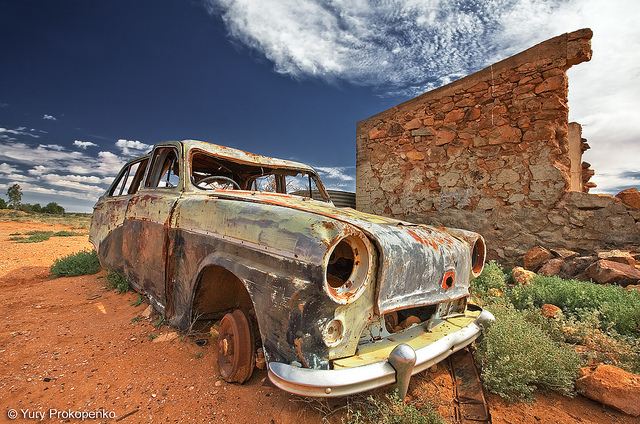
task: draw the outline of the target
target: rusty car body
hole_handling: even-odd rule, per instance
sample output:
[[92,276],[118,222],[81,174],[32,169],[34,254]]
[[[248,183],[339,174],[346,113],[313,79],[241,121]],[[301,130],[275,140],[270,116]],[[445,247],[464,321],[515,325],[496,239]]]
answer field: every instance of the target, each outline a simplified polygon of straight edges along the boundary
[[483,324],[493,319],[491,314],[467,302],[470,281],[482,271],[486,250],[482,236],[468,231],[420,225],[334,206],[314,168],[300,163],[270,158],[204,142],[187,140],[157,144],[150,153],[127,163],[95,207],[89,236],[104,267],[124,273],[136,291],[143,293],[170,324],[186,330],[195,319],[222,319],[218,339],[220,372],[227,381],[244,382],[251,376],[257,352],[263,355],[271,382],[284,390],[305,396],[343,396],[395,383],[403,394],[411,377],[473,342],[481,333]]

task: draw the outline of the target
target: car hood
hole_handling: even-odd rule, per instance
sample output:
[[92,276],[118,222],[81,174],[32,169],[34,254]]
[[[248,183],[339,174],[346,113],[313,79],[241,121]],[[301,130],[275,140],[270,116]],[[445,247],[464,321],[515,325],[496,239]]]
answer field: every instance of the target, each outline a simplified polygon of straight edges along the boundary
[[[473,244],[481,235],[462,230],[418,224],[366,213],[349,208],[337,208],[331,204],[295,196],[272,193],[217,191],[216,197],[229,198],[290,208],[331,218],[352,225],[367,234],[377,247],[379,258],[376,289],[377,295],[377,312],[381,314],[406,308],[438,303],[467,296],[471,277],[471,253]],[[455,272],[455,280],[452,287],[446,289],[442,284],[445,273]]]

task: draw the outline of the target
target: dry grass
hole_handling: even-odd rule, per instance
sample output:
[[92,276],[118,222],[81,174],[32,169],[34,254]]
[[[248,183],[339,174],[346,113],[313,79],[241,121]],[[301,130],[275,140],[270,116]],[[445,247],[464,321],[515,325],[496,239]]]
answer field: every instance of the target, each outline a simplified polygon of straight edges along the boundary
[[75,229],[88,229],[90,224],[92,214],[82,213],[66,213],[62,215],[56,215],[36,213],[30,213],[7,209],[2,209],[0,212],[0,221],[29,222],[41,222],[51,224],[67,225]]

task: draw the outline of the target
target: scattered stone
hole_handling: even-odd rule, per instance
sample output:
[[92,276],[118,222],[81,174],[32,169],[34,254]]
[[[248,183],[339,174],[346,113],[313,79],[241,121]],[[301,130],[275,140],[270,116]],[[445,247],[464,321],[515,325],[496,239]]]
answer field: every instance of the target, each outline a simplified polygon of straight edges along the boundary
[[631,284],[637,284],[640,280],[640,271],[633,266],[621,263],[603,259],[602,258],[588,267],[584,272],[585,277],[601,284],[617,284],[625,286]]
[[222,380],[218,380],[215,382],[215,386],[218,387],[224,386],[222,385],[224,384]]
[[602,251],[597,253],[598,259],[605,259],[611,261],[617,262],[630,265],[635,265],[636,261],[634,257],[628,251],[614,250],[609,251]]
[[512,270],[512,277],[515,283],[522,285],[526,285],[530,284],[533,279],[536,275],[534,272],[526,270],[522,267],[514,267]]
[[266,367],[266,362],[263,349],[262,348],[258,348],[256,352],[256,356],[255,365],[257,369],[264,370]]
[[618,193],[616,196],[618,198],[626,205],[634,209],[640,209],[640,193],[637,188],[629,188]]
[[577,252],[567,249],[561,248],[557,248],[555,249],[550,249],[551,252],[556,256],[562,259],[571,259],[576,257],[579,255]]
[[178,338],[178,333],[176,332],[168,332],[170,333],[165,333],[160,335],[154,339],[153,338],[153,343],[169,342]]
[[556,318],[562,315],[562,310],[558,306],[551,304],[543,304],[540,311],[543,316],[547,318]]
[[219,324],[217,323],[210,328],[210,337],[214,339],[217,339],[219,335]]
[[588,369],[582,371],[583,375],[576,382],[576,388],[582,395],[589,398],[633,416],[640,416],[640,375],[630,373],[612,365],[600,364],[593,370]]
[[563,266],[565,262],[563,259],[557,258],[553,258],[546,262],[538,271],[539,275],[550,276],[558,275],[561,273]]
[[153,309],[151,305],[148,305],[146,309],[142,312],[140,316],[145,319],[150,319],[151,315],[152,315]]
[[552,253],[547,249],[541,246],[535,246],[525,253],[523,261],[524,261],[524,266],[527,270],[536,271],[546,262],[553,257]]

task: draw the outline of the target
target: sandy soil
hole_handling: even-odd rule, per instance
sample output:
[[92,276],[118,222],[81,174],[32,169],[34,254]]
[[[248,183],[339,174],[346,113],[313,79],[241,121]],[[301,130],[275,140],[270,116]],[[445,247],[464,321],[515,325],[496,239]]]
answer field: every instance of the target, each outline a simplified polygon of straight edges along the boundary
[[[56,258],[90,247],[86,236],[53,238],[42,243],[20,244],[9,240],[9,234],[34,230],[61,230],[70,228],[57,224],[0,221],[0,422],[7,420],[6,412],[9,408],[35,411],[104,409],[113,412],[121,422],[174,422],[303,423],[320,422],[322,417],[312,403],[306,403],[271,386],[264,371],[256,372],[248,384],[242,386],[226,384],[217,378],[215,347],[210,344],[200,347],[189,336],[157,344],[149,337],[173,331],[167,327],[156,329],[151,321],[137,319],[147,305],[132,306],[138,295],[131,293],[121,295],[105,288],[104,273],[90,276],[50,279],[49,267]],[[492,415],[495,423],[582,422],[634,422],[631,418],[604,408],[584,398],[571,399],[553,395],[539,397],[534,404],[508,405],[491,396]],[[450,415],[452,387],[446,368],[441,365],[437,371],[422,374],[412,381],[410,398],[419,402],[425,399],[433,400],[444,417]]]

